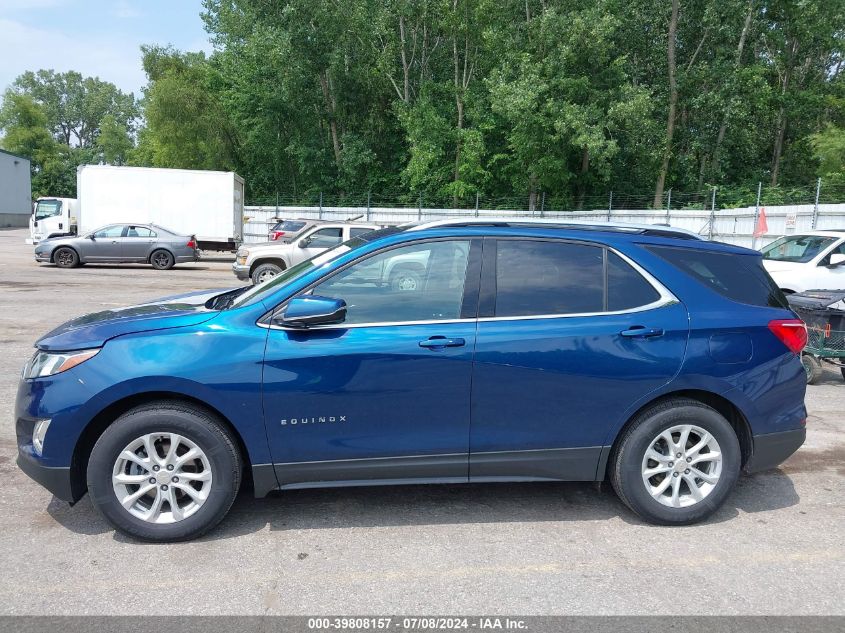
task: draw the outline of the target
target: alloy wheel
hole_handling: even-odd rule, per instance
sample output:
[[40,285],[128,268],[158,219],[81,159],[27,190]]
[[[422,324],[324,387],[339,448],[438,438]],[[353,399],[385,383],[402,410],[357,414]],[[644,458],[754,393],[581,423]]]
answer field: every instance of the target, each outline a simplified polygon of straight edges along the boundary
[[663,505],[676,508],[687,507],[698,503],[708,496],[718,484],[722,470],[722,454],[719,444],[709,432],[695,425],[677,425],[663,431],[650,442],[643,458],[641,471],[643,483],[651,496]]
[[147,434],[132,441],[120,452],[114,464],[112,475],[112,487],[119,502],[129,513],[145,522],[163,524],[181,521],[196,513],[207,500],[212,486],[213,475],[209,459],[199,446],[186,437],[173,433],[160,432]]

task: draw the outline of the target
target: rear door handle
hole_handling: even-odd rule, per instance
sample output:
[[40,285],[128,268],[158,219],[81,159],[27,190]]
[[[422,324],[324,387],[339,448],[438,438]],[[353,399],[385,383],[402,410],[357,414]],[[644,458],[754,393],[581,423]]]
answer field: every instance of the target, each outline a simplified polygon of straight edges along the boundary
[[425,348],[459,347],[465,345],[465,338],[448,338],[441,336],[434,336],[419,342],[419,346]]
[[643,326],[633,326],[630,328],[619,333],[621,336],[635,338],[650,338],[662,336],[664,334],[664,330],[659,328],[650,328]]

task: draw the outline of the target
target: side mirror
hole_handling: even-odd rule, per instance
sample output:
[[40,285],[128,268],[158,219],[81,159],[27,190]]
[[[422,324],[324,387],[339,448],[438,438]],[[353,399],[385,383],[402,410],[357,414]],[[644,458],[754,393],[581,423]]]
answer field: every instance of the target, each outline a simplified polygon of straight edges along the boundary
[[832,254],[830,258],[830,262],[829,267],[834,268],[832,267],[837,267],[845,264],[845,254]]
[[91,241],[96,241],[95,235],[93,233],[89,235],[88,234],[88,239],[93,240]]
[[342,323],[346,319],[347,306],[345,300],[318,296],[301,296],[293,299],[289,302],[283,312],[273,316],[273,324],[296,328],[306,328],[316,325],[325,325]]
[[307,238],[303,238],[297,244],[299,248],[307,248],[310,242],[311,241]]

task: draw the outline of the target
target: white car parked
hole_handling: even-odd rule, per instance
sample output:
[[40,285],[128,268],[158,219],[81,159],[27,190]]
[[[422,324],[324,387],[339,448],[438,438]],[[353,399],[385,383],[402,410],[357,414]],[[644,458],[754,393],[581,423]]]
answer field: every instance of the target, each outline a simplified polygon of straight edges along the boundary
[[845,229],[839,230],[814,231],[781,237],[762,249],[764,266],[781,289],[787,293],[801,292],[814,289],[845,290]]

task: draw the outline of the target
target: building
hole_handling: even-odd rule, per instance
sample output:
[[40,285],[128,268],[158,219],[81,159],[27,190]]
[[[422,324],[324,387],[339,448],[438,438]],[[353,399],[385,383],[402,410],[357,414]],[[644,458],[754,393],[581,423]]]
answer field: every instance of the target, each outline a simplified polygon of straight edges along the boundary
[[0,149],[0,227],[22,227],[27,226],[32,209],[30,159]]

